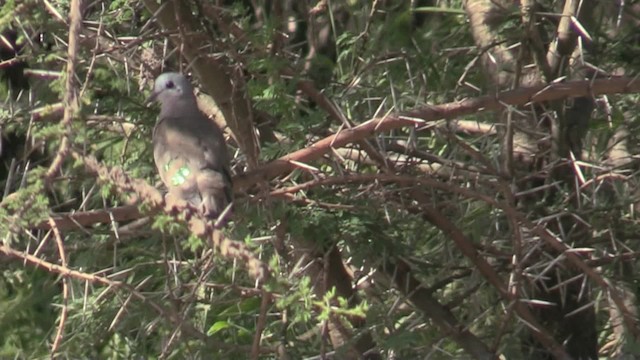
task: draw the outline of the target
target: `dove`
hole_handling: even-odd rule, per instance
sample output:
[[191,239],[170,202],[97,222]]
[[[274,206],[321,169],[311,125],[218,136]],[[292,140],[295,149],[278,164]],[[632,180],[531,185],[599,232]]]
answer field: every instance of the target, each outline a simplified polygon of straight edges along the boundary
[[161,179],[168,189],[168,202],[180,200],[190,204],[205,216],[211,219],[217,218],[232,201],[232,185],[229,167],[229,159],[222,130],[199,110],[192,86],[188,79],[183,74],[170,72],[161,74],[155,81],[154,89],[149,101],[156,101],[160,103],[161,109],[153,133],[153,149],[155,164]]

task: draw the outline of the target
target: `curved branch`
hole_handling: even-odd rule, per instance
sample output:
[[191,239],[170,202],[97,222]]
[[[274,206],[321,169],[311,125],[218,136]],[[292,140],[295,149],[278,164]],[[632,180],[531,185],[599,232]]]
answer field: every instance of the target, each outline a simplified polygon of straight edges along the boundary
[[247,173],[234,178],[234,191],[243,192],[262,180],[268,180],[298,168],[306,168],[303,163],[318,159],[331,150],[370,136],[376,133],[407,126],[418,127],[436,120],[449,119],[482,111],[488,111],[497,110],[509,105],[516,106],[565,98],[593,96],[603,94],[640,92],[640,82],[636,78],[622,77],[617,78],[576,81],[520,88],[515,90],[498,93],[494,96],[485,96],[439,105],[419,107],[413,110],[380,118],[375,118],[352,128],[344,129],[309,146],[289,154]]

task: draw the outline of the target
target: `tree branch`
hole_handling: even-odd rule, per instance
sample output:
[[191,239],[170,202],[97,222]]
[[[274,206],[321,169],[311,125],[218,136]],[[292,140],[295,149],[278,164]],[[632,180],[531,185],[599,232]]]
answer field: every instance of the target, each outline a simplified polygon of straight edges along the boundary
[[524,87],[514,90],[502,92],[494,96],[489,95],[445,104],[421,107],[398,114],[372,119],[355,127],[342,130],[315,143],[275,160],[252,171],[239,176],[234,179],[234,191],[239,192],[244,192],[260,181],[268,180],[287,173],[297,168],[304,168],[304,163],[318,159],[331,150],[360,140],[378,133],[405,126],[420,127],[436,120],[450,119],[483,111],[491,111],[500,109],[506,106],[517,106],[565,98],[592,96],[603,94],[640,92],[640,82],[637,78],[621,77],[615,77],[608,79],[598,79],[591,81],[574,81],[529,87]]

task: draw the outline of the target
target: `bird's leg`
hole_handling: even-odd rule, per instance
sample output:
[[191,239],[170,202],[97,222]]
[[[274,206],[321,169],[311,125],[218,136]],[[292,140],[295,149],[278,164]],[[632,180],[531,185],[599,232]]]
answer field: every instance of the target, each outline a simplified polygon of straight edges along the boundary
[[211,212],[208,208],[205,203],[205,201],[202,201],[198,208],[199,213],[203,216],[203,217],[208,218],[211,216]]
[[220,214],[218,215],[214,224],[214,228],[219,228],[225,225],[228,221],[232,214],[233,208],[233,202],[230,202]]

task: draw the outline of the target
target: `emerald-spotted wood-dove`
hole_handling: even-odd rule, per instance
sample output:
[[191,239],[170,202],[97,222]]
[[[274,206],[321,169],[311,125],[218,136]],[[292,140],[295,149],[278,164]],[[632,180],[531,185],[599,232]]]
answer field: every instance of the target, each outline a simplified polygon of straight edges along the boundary
[[161,105],[160,114],[153,132],[154,160],[161,179],[168,189],[170,196],[189,203],[204,215],[210,218],[217,218],[232,200],[232,189],[228,155],[222,131],[214,122],[206,117],[199,109],[189,80],[180,73],[163,73],[156,79],[150,100],[157,100]]

